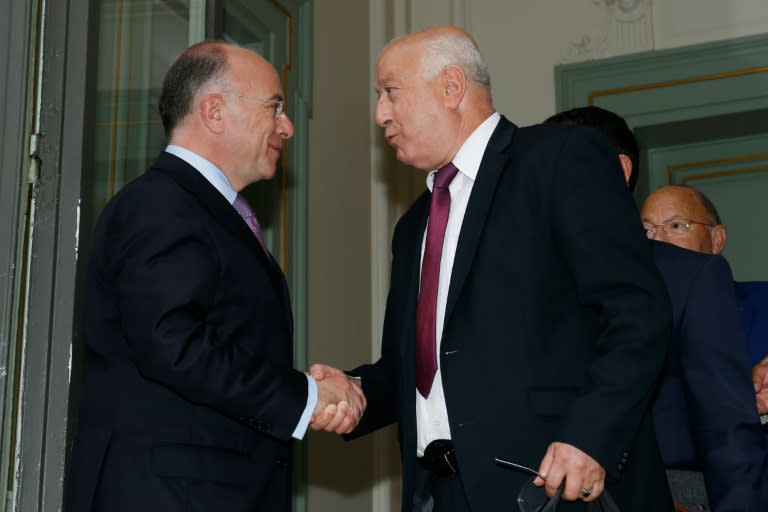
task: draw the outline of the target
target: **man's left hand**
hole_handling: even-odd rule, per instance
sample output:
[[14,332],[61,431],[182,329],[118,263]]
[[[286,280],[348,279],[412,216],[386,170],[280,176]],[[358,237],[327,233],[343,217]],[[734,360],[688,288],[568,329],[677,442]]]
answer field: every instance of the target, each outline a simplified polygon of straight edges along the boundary
[[752,378],[755,391],[758,411],[760,415],[768,413],[768,356],[752,368]]
[[548,495],[552,497],[564,480],[566,484],[561,498],[567,501],[581,499],[586,502],[595,501],[603,491],[606,473],[602,466],[594,459],[586,453],[571,445],[559,442],[553,442],[548,448],[538,468],[539,474],[546,477],[546,481],[539,477],[534,480],[534,484],[538,486],[544,485]]

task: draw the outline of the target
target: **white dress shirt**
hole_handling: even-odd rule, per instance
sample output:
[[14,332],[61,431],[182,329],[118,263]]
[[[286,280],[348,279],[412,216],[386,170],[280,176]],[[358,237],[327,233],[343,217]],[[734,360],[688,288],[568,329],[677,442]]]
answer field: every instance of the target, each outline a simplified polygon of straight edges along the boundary
[[[186,162],[194,168],[224,196],[230,204],[233,204],[237,195],[223,171],[210,161],[191,151],[176,145],[167,145],[165,151],[178,157]],[[292,435],[295,439],[302,439],[306,433],[308,426],[317,403],[318,397],[317,385],[314,379],[307,375],[308,387],[308,397],[307,404]]]
[[[438,368],[428,398],[424,398],[416,389],[417,442],[417,455],[422,457],[427,444],[436,439],[451,439],[440,366],[440,348],[450,281],[460,232],[470,195],[488,142],[500,119],[500,114],[495,112],[478,127],[463,144],[452,161],[459,171],[449,186],[451,202],[441,257],[436,309],[436,349]],[[426,178],[428,189],[432,190],[436,171],[431,171]],[[426,230],[422,243],[421,258],[423,259]]]

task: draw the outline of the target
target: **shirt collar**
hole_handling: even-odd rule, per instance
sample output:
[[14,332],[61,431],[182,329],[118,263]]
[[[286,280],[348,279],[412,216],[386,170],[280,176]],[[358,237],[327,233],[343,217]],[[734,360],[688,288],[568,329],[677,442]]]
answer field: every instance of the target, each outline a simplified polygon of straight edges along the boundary
[[[464,142],[452,160],[453,164],[458,168],[460,173],[474,181],[476,178],[482,158],[488,143],[500,119],[500,113],[494,112],[480,124]],[[427,186],[431,192],[434,182],[434,176],[437,170],[429,171],[427,178]]]
[[210,161],[191,151],[182,147],[175,145],[167,145],[165,151],[178,157],[186,162],[194,168],[226,198],[230,204],[234,203],[237,193],[232,187],[228,179],[221,169]]

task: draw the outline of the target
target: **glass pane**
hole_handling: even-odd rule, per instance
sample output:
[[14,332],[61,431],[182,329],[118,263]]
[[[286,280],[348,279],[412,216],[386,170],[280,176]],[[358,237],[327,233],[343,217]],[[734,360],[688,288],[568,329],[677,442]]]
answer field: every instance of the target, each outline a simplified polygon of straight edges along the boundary
[[[216,3],[217,15],[217,37],[256,51],[262,55],[274,65],[281,79],[289,118],[293,114],[292,109],[293,99],[288,76],[289,63],[288,56],[288,44],[290,32],[290,14],[280,3],[273,0],[222,0]],[[286,197],[290,184],[290,173],[288,163],[293,147],[293,140],[288,140],[273,180],[261,181],[249,186],[242,192],[249,200],[259,218],[266,241],[271,251],[285,271],[285,231],[287,227]]]
[[166,140],[157,108],[158,98],[164,74],[176,56],[189,45],[190,32],[197,32],[197,27],[190,27],[190,19],[196,24],[204,15],[204,0],[99,0],[99,52],[97,68],[96,115],[96,130],[93,136],[93,172],[90,183],[84,186],[90,206],[87,210],[91,217],[86,227],[90,230],[104,205],[126,182],[143,173],[165,146]]

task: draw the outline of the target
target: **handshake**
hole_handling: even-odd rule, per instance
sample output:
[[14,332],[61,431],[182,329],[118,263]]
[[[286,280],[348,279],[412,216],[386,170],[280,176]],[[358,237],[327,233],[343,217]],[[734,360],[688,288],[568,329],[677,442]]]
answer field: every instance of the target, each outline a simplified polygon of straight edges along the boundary
[[358,424],[365,410],[367,403],[359,380],[348,376],[342,371],[332,367],[320,364],[313,364],[307,374],[316,380],[318,389],[318,400],[309,426],[314,430],[323,430],[340,434],[350,433]]

